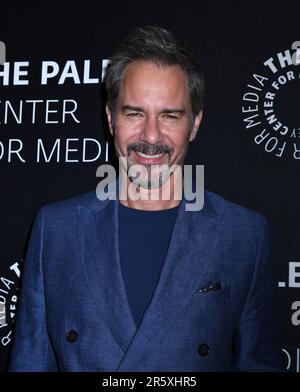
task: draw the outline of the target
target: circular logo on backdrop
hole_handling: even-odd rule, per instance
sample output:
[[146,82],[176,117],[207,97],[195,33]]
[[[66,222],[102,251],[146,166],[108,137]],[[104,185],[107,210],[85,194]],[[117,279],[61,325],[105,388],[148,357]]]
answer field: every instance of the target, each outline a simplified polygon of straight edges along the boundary
[[286,157],[290,158],[295,161],[300,160],[300,87],[300,41],[295,41],[290,48],[277,53],[263,61],[260,71],[253,74],[249,80],[242,97],[242,112],[244,129],[251,134],[254,143],[263,151],[279,158]]
[[20,276],[20,271],[19,264],[20,263],[16,262],[8,266],[8,270],[4,274],[0,276],[0,344],[2,348],[8,346],[12,339],[12,327],[16,313],[17,298],[18,284]]

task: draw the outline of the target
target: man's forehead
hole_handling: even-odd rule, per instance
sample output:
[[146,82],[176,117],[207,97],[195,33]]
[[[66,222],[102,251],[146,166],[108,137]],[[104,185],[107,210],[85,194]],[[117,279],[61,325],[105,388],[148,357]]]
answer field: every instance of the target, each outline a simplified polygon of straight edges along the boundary
[[134,76],[143,73],[163,74],[164,73],[166,74],[171,72],[174,74],[180,75],[187,79],[184,70],[180,66],[176,64],[172,65],[165,64],[158,62],[147,60],[136,60],[138,61],[133,61],[127,65],[124,71],[122,80],[129,76]]
[[160,66],[151,62],[139,62],[130,63],[125,71],[120,85],[119,94],[119,98],[124,98],[129,96],[138,98],[156,96],[162,99],[165,97],[167,99],[186,100],[189,96],[189,90],[186,76],[182,69],[178,66]]

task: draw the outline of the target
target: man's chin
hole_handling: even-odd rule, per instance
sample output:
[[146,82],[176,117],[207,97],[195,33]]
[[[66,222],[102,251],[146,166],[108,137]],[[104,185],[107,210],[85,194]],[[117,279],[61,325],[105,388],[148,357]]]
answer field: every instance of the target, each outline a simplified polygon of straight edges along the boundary
[[171,174],[169,175],[153,178],[145,177],[147,178],[133,177],[129,177],[130,181],[137,186],[143,189],[148,190],[156,190],[163,187],[163,185],[167,183],[168,179],[169,180],[173,173],[171,171]]

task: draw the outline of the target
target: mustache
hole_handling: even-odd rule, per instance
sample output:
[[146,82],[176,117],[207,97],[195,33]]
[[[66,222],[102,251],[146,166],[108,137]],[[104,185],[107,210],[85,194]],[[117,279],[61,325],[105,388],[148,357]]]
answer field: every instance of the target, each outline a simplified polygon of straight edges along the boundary
[[167,153],[170,155],[172,155],[175,149],[168,145],[162,144],[148,145],[150,144],[139,142],[135,143],[133,143],[128,146],[127,147],[127,151],[128,157],[132,151],[140,152],[144,154],[151,155],[159,154],[163,153]]

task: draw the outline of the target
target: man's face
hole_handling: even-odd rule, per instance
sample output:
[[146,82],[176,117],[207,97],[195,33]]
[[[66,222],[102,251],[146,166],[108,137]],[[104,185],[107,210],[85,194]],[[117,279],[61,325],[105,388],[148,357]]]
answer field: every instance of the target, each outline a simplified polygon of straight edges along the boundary
[[[134,62],[129,65],[125,71],[120,87],[115,114],[114,127],[112,125],[112,115],[107,105],[107,113],[111,133],[114,137],[115,147],[118,156],[127,157],[128,168],[136,164],[143,165],[147,168],[148,174],[143,180],[142,187],[147,188],[151,187],[150,172],[154,165],[166,165],[171,168],[173,164],[182,165],[186,155],[189,142],[195,138],[202,116],[202,111],[192,120],[192,111],[186,74],[178,67],[159,67],[149,62]],[[160,178],[160,185],[168,179],[164,174]],[[159,176],[159,172],[152,171],[151,178],[155,180],[155,175]]]

